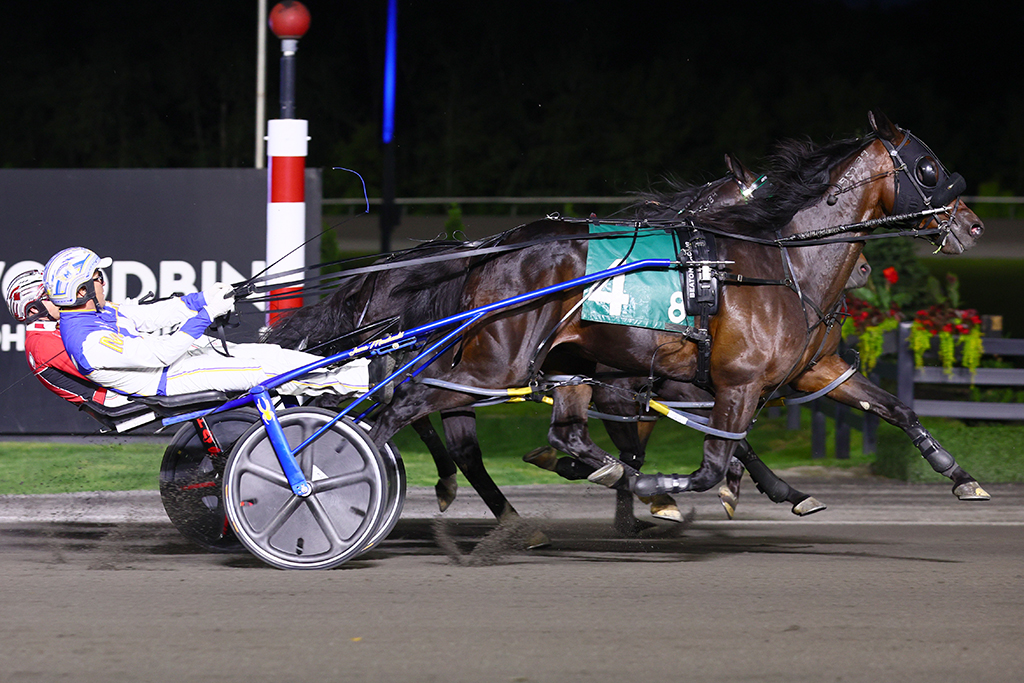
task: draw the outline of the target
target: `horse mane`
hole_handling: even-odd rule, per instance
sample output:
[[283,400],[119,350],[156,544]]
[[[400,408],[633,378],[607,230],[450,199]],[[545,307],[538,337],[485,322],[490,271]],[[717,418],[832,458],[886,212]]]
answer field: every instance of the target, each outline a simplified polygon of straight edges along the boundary
[[665,220],[678,219],[681,213],[692,209],[704,191],[731,179],[727,176],[701,185],[689,184],[674,178],[665,178],[664,182],[668,189],[640,191],[632,194],[638,199],[625,210],[632,212],[636,217],[654,220]]
[[864,137],[840,140],[819,146],[809,140],[786,140],[779,143],[767,160],[768,186],[745,203],[714,209],[700,217],[699,223],[730,232],[757,237],[771,237],[789,223],[798,212],[818,202],[832,185],[831,172],[835,167],[863,149],[877,138],[873,133]]

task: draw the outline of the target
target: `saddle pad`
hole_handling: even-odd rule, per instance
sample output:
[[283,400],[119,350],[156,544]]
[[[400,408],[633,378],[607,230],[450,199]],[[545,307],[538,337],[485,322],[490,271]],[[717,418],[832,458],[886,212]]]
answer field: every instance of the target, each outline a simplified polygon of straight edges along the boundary
[[[581,312],[583,320],[663,330],[680,330],[693,325],[693,316],[687,316],[684,308],[679,270],[648,269],[619,276],[591,285],[585,292],[586,299]],[[640,235],[589,240],[586,273],[591,274],[623,264],[651,258],[663,259],[675,257],[677,247],[673,235],[667,232],[640,233]],[[590,234],[623,231],[623,226],[591,224]]]

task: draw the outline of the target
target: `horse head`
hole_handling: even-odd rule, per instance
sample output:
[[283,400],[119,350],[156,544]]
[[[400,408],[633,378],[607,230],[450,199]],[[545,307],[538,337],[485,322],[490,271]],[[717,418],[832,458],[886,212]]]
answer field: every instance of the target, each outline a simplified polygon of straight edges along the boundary
[[895,125],[882,113],[876,110],[868,113],[869,122],[878,139],[885,147],[892,161],[894,181],[885,199],[889,215],[921,215],[920,229],[938,228],[939,232],[931,241],[944,253],[958,254],[972,247],[984,232],[984,226],[979,217],[959,199],[966,188],[966,182],[959,173],[950,173],[928,146],[913,134]]

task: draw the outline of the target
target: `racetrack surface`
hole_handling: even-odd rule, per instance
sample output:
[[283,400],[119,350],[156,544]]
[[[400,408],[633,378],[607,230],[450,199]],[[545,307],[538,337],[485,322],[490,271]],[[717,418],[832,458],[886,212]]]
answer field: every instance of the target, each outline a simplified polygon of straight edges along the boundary
[[823,512],[800,520],[746,486],[735,521],[726,521],[713,493],[679,497],[681,507],[695,506],[690,525],[659,524],[646,539],[624,539],[611,530],[612,494],[590,485],[508,487],[507,493],[520,512],[552,539],[551,546],[537,551],[497,550],[478,563],[466,561],[484,540],[501,533],[473,493],[462,490],[443,527],[461,554],[461,565],[438,546],[436,511],[430,489],[410,490],[405,513],[392,535],[373,551],[329,572],[275,571],[246,554],[208,554],[192,547],[165,521],[156,492],[0,497],[0,681],[341,681],[868,681],[1021,680],[1024,660],[1024,485],[991,485],[992,502],[957,502],[946,485],[906,485],[876,480],[798,480],[786,477],[830,506]]

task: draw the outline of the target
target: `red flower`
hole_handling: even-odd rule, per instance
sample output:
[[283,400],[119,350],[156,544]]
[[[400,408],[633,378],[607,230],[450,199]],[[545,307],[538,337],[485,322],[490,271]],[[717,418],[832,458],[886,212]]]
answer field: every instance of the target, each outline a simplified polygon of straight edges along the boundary
[[883,277],[891,284],[896,284],[899,279],[898,273],[894,267],[888,267],[883,270]]

